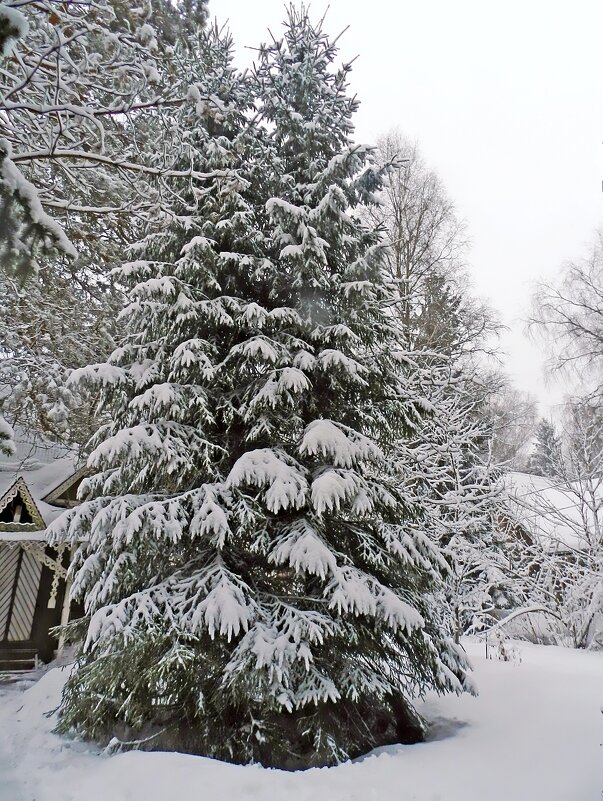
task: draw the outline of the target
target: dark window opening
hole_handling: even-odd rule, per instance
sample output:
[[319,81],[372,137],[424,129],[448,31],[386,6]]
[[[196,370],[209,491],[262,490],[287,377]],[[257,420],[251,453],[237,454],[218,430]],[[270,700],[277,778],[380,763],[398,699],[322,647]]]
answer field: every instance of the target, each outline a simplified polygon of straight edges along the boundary
[[29,524],[34,522],[32,517],[19,493],[5,508],[0,511],[0,523],[14,523]]

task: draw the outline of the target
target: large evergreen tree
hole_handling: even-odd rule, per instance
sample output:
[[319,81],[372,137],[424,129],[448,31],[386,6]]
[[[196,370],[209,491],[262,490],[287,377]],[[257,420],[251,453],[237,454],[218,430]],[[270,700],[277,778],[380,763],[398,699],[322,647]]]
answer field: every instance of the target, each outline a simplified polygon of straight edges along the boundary
[[252,77],[240,77],[231,69],[229,44],[210,33],[200,59],[204,72],[190,89],[198,114],[187,133],[195,173],[206,177],[190,183],[189,204],[136,247],[136,260],[124,266],[121,274],[130,287],[130,302],[124,312],[128,336],[107,362],[82,372],[103,388],[104,407],[113,421],[98,432],[89,465],[97,472],[87,483],[89,499],[57,525],[54,536],[78,545],[73,595],[85,601],[87,633],[84,651],[65,690],[61,726],[98,738],[119,735],[238,761],[290,767],[333,763],[383,743],[419,739],[424,732],[410,701],[428,689],[459,692],[470,687],[463,655],[442,627],[434,600],[446,563],[427,533],[423,507],[406,488],[414,476],[399,474],[395,444],[415,432],[428,404],[413,388],[413,367],[399,348],[388,305],[380,239],[354,211],[372,202],[380,179],[367,150],[351,142],[354,101],[347,96],[348,65],[335,71],[336,48],[305,14],[291,9],[283,40],[262,49]]

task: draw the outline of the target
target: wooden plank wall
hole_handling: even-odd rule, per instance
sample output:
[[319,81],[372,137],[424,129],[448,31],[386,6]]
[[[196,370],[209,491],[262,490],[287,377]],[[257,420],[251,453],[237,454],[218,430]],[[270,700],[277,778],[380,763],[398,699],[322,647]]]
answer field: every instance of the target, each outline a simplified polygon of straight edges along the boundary
[[21,559],[8,634],[8,640],[12,642],[28,641],[31,637],[33,620],[39,587],[42,565],[30,552],[24,551]]
[[40,580],[42,565],[32,554],[18,547],[9,547],[0,543],[0,640],[7,640],[11,642],[24,642],[30,640]]
[[0,641],[7,639],[9,615],[12,605],[15,581],[17,573],[19,560],[21,552],[19,548],[10,548],[5,544],[0,544]]

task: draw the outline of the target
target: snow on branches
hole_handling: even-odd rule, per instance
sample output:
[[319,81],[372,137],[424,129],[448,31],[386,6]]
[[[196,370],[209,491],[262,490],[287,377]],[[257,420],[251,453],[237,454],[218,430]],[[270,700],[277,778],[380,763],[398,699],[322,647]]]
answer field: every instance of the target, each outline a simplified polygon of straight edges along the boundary
[[[187,101],[186,86],[177,72],[169,28],[187,24],[159,1],[160,14],[152,14],[150,4],[135,8],[111,0],[64,2],[53,0],[9,2],[2,6],[0,37],[7,30],[0,84],[2,130],[9,147],[4,147],[4,179],[23,190],[17,199],[24,206],[21,217],[3,183],[0,187],[6,227],[27,226],[31,220],[50,237],[60,253],[74,257],[84,219],[86,226],[122,229],[127,214],[142,218],[160,208],[164,181],[194,172],[173,169],[177,139],[166,149],[156,147],[156,133],[170,130],[170,114]],[[23,268],[32,268],[41,244],[31,234],[21,240],[20,252],[28,251],[31,262]],[[13,256],[12,246],[4,256]]]

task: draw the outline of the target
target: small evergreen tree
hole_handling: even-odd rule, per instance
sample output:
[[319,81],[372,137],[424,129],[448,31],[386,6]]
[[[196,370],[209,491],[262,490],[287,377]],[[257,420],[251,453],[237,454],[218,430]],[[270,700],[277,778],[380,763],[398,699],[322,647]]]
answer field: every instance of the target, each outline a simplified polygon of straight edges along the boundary
[[422,477],[422,500],[429,522],[428,529],[450,566],[441,594],[441,601],[458,640],[463,633],[476,631],[494,622],[496,611],[510,606],[515,598],[507,571],[508,562],[503,540],[496,523],[502,488],[491,463],[484,454],[484,446],[488,439],[488,425],[480,413],[482,387],[459,373],[454,376],[447,375],[445,359],[438,370],[432,365],[429,384],[425,390],[434,410],[421,427],[411,448],[401,448],[401,457],[411,455],[416,465],[413,472]]
[[533,451],[530,456],[528,468],[530,472],[543,476],[549,476],[554,477],[562,474],[564,465],[561,440],[555,429],[554,425],[549,421],[543,418],[539,423],[536,429]]
[[[200,60],[206,73],[190,89],[199,117],[188,133],[195,170],[206,175],[206,186],[191,185],[190,206],[145,239],[121,274],[130,287],[130,303],[124,313],[129,336],[108,362],[82,373],[100,385],[112,422],[98,432],[89,465],[98,472],[86,483],[90,498],[56,525],[55,538],[75,544],[85,534],[75,557],[74,595],[86,603],[87,642],[63,697],[61,726],[99,739],[124,734],[225,759],[287,767],[334,763],[383,743],[421,739],[423,730],[410,701],[428,689],[459,692],[470,687],[465,659],[443,627],[435,601],[445,563],[436,545],[422,529],[423,509],[401,483],[394,444],[415,431],[427,404],[411,391],[413,367],[400,350],[389,314],[380,240],[353,212],[372,201],[380,179],[367,150],[350,142],[355,101],[346,96],[349,66],[333,71],[336,48],[305,14],[291,9],[284,39],[262,49],[252,82],[232,71],[229,43],[209,34]],[[249,117],[259,107],[261,125]]]

